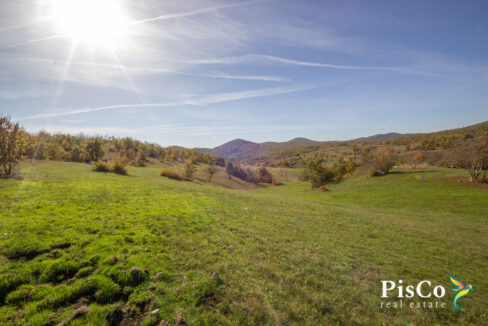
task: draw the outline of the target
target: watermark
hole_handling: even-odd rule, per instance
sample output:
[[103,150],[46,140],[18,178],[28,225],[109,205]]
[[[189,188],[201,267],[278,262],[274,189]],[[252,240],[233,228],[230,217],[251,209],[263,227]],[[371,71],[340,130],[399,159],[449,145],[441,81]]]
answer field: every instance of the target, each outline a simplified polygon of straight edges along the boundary
[[[439,284],[434,284],[429,280],[423,280],[415,284],[404,284],[403,280],[394,281],[392,280],[383,280],[381,283],[381,298],[380,307],[383,309],[401,309],[406,308],[417,309],[421,308],[430,309],[446,308],[446,302],[441,299],[447,295],[445,287]],[[462,306],[458,304],[459,300],[469,294],[474,288],[471,283],[464,283],[450,275],[448,276],[453,286],[452,290],[455,294],[453,301],[453,307],[458,310],[462,310]]]
[[456,279],[450,275],[450,280],[454,287],[452,289],[456,294],[454,297],[453,302],[453,306],[458,310],[462,310],[462,306],[461,306],[457,304],[458,300],[467,295],[471,292],[470,291],[474,289],[473,284],[469,283],[464,284],[464,283]]

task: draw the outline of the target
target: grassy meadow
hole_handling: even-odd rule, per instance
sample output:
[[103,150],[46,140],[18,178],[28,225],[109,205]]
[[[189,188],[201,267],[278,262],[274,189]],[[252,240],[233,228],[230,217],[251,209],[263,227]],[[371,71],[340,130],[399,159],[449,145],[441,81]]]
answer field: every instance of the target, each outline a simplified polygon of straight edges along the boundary
[[[309,184],[298,180],[296,170],[288,168],[282,186],[241,187],[235,183],[226,188],[211,183],[178,181],[158,176],[162,166],[129,167],[129,176],[93,172],[87,164],[37,161],[20,163],[20,178],[0,179],[0,325],[115,325],[119,324],[168,325],[375,325],[487,324],[486,303],[488,284],[488,186],[465,182],[464,170],[427,167],[415,169],[396,169],[388,176],[377,178],[358,176],[330,186],[326,192],[311,190]],[[409,285],[427,279],[446,288],[445,309],[380,309],[380,280],[400,280]],[[473,284],[476,289],[460,301],[464,309],[459,312],[452,307],[453,294],[449,281],[449,273],[462,280]],[[213,182],[226,182],[221,170]]]

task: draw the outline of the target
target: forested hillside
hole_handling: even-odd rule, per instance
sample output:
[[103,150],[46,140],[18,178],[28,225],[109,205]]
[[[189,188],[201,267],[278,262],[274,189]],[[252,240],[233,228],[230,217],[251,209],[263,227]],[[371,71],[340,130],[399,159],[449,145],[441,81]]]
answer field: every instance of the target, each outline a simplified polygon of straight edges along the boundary
[[303,138],[298,138],[285,142],[274,142],[254,143],[239,139],[234,140],[212,149],[206,149],[205,152],[216,154],[227,159],[241,161],[251,164],[264,164],[274,166],[286,166],[303,167],[308,160],[319,157],[326,161],[333,162],[340,157],[357,159],[362,148],[374,146],[393,146],[399,155],[407,157],[416,151],[425,151],[432,164],[447,164],[448,158],[452,149],[459,145],[488,135],[488,121],[467,127],[422,134],[405,134],[394,133],[382,134],[345,141],[330,141],[324,142],[311,140]]

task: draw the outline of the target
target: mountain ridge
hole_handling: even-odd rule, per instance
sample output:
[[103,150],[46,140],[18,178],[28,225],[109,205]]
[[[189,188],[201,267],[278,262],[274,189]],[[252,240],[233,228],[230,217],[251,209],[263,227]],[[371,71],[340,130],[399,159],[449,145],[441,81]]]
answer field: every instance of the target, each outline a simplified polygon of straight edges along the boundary
[[[409,143],[418,143],[427,138],[431,138],[462,133],[472,134],[476,132],[483,131],[488,135],[488,121],[484,121],[476,124],[455,128],[423,133],[401,133],[393,132],[377,134],[370,136],[341,141],[317,141],[302,137],[297,137],[287,141],[281,142],[266,142],[258,143],[242,139],[235,139],[213,148],[195,148],[195,150],[217,155],[229,160],[233,160],[251,163],[265,163],[271,161],[283,161],[281,160],[301,161],[315,157],[317,154],[328,157],[336,157],[338,152],[342,155],[349,155],[352,149],[352,144],[359,143],[390,142],[399,145]],[[327,150],[333,147],[337,150]],[[344,146],[351,148],[347,149]]]
[[[290,140],[282,142],[274,142],[270,141],[259,143],[254,142],[243,139],[237,138],[220,145],[213,148],[193,148],[197,151],[217,155],[227,159],[234,160],[266,159],[270,156],[270,153],[277,150],[282,151],[293,148],[300,152],[304,150],[312,150],[328,144],[343,142],[344,141],[321,141],[313,140],[303,137],[297,137]],[[414,134],[388,133],[386,134],[377,134],[372,136],[359,138],[347,141],[373,141],[390,140]]]

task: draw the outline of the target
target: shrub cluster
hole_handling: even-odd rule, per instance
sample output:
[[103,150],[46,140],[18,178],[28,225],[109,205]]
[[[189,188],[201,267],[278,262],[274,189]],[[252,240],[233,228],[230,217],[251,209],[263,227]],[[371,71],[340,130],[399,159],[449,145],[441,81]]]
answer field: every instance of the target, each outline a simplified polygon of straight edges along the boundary
[[99,162],[94,162],[93,170],[96,172],[110,172],[109,166],[106,162],[102,161],[97,161]]
[[271,173],[263,166],[261,167],[260,167],[257,174],[259,184],[260,183],[265,183],[272,184],[273,182],[273,177]]
[[120,161],[116,161],[110,164],[107,163],[103,161],[98,161],[94,163],[93,171],[98,172],[111,172],[117,174],[123,175],[127,175],[127,169]]
[[181,180],[185,179],[175,170],[171,169],[164,169],[160,172],[160,176],[162,176],[170,178],[176,180]]
[[182,173],[177,172],[175,169],[163,169],[160,173],[161,176],[167,177],[176,180],[186,180],[190,181],[193,180],[193,177],[197,169],[195,165],[192,160],[187,160],[185,163],[184,168]]
[[281,179],[272,175],[264,166],[263,166],[258,169],[257,176],[257,181],[260,183],[274,184],[275,186],[282,185]]
[[273,177],[272,182],[273,185],[278,186],[283,185],[283,184],[280,178],[276,177]]
[[334,181],[334,174],[332,169],[326,167],[322,159],[314,159],[316,160],[311,160],[307,162],[304,172],[304,180],[309,181],[311,184],[312,188],[317,188],[321,186]]
[[245,181],[253,183],[258,183],[259,179],[257,175],[249,168],[245,169],[238,165],[235,165],[231,162],[227,162],[226,165],[226,171],[229,177],[233,176]]
[[127,175],[127,169],[120,161],[116,161],[110,165],[110,168],[111,172],[122,175]]
[[362,151],[362,165],[368,168],[371,176],[382,176],[388,174],[391,169],[396,165],[398,159],[392,147],[375,147],[377,148],[364,147]]
[[304,179],[311,183],[312,188],[319,188],[329,183],[335,182],[339,182],[343,180],[344,176],[353,172],[356,166],[353,160],[344,161],[343,158],[339,158],[339,160],[331,167],[325,166],[324,161],[320,159],[311,160],[307,162],[306,167],[304,171]]
[[167,177],[175,180],[185,180],[189,181],[193,180],[193,177],[197,169],[195,165],[191,160],[187,160],[185,164],[184,169],[182,173],[180,173],[174,169],[164,169],[160,172],[160,176],[161,176]]

